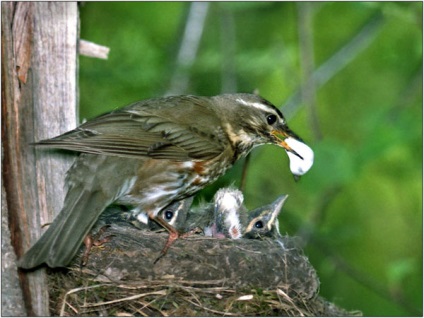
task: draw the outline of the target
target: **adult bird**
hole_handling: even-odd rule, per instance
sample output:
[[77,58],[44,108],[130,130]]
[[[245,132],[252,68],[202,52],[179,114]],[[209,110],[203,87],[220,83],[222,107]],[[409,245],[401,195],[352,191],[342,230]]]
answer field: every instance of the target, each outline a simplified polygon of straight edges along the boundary
[[240,158],[248,154],[251,149],[262,144],[273,144],[283,147],[290,156],[290,168],[295,175],[304,174],[313,163],[313,153],[287,125],[282,113],[267,100],[252,94],[226,94],[211,97],[187,96],[175,96],[139,101],[88,121],[73,130],[51,139],[41,141],[36,145],[76,151],[81,153],[67,173],[66,182],[68,189],[62,209],[47,230],[19,261],[19,267],[29,269],[44,263],[51,267],[63,267],[69,264],[85,237],[104,209],[111,204],[120,204],[132,207],[132,213],[141,219],[146,214],[169,232],[168,240],[161,254],[165,254],[167,249],[181,234],[158,214],[171,203],[189,197],[218,178]]

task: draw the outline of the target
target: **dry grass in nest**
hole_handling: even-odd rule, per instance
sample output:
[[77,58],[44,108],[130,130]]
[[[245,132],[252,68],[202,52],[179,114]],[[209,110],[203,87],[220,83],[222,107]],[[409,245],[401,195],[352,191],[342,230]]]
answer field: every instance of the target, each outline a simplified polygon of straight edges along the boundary
[[175,242],[164,257],[158,263],[153,263],[165,242],[167,237],[166,233],[151,233],[113,225],[106,229],[105,235],[114,237],[101,248],[92,248],[87,264],[81,268],[79,256],[75,259],[69,270],[49,270],[51,314],[59,316],[348,316],[361,314],[357,312],[348,312],[318,297],[319,287],[318,275],[301,249],[296,246],[296,240],[287,236],[274,240],[217,240],[200,237],[193,237]]
[[189,316],[329,316],[359,316],[360,312],[347,312],[326,301],[319,297],[308,301],[288,296],[286,292],[279,288],[272,290],[253,289],[245,288],[237,290],[228,287],[221,281],[188,281],[170,282],[165,280],[157,281],[143,281],[121,284],[111,283],[100,283],[93,281],[79,281],[80,286],[69,286],[70,282],[78,282],[78,278],[74,280],[67,280],[66,276],[82,277],[78,271],[72,271],[65,274],[58,272],[50,273],[51,293],[51,314],[59,316]]

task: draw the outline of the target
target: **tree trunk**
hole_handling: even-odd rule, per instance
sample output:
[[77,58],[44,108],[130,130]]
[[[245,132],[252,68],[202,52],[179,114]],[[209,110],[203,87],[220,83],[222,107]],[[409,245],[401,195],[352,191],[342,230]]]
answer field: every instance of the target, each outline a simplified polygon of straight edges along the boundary
[[[30,143],[55,136],[76,127],[77,85],[77,43],[79,22],[76,2],[2,2],[2,142],[4,154],[2,165],[2,175],[8,211],[7,212],[12,244],[17,256],[21,256],[40,236],[43,230],[42,225],[51,221],[60,210],[65,193],[63,188],[65,174],[72,161],[70,155],[56,154],[51,157],[51,151],[38,151]],[[18,272],[28,315],[48,315],[48,292],[44,270],[40,270],[27,274]],[[5,264],[8,260],[2,262],[2,271],[6,268],[17,268],[15,263]]]

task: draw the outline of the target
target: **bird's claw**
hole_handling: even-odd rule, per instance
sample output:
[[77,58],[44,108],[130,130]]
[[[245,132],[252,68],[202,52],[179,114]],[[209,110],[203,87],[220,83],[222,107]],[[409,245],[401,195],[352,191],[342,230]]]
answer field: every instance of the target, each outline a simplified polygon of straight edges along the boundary
[[98,238],[97,237],[100,237],[109,226],[110,225],[106,225],[101,228],[95,236],[96,236],[96,238],[95,238],[90,234],[87,235],[84,240],[85,250],[83,256],[82,255],[80,266],[86,266],[87,264],[91,249],[94,246],[100,246],[110,241],[114,235],[110,235],[100,239]]
[[155,260],[153,263],[155,264],[164,256],[165,256],[170,246],[179,238],[186,238],[191,235],[203,233],[203,231],[200,227],[195,227],[195,228],[187,232],[181,234],[178,232],[170,232],[168,239],[165,245],[159,255]]

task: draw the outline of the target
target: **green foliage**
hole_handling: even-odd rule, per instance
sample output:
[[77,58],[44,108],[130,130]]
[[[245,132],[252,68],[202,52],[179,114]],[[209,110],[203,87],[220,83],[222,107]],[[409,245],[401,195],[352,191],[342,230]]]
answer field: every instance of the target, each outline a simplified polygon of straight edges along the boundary
[[[382,17],[376,37],[358,53],[348,65],[340,70],[322,87],[316,87],[316,114],[321,137],[311,127],[309,104],[303,102],[297,105],[296,116],[288,119],[290,127],[307,141],[315,153],[314,167],[296,183],[288,170],[288,159],[283,150],[272,146],[265,146],[252,151],[244,195],[249,209],[270,203],[283,193],[290,194],[281,214],[281,232],[304,236],[308,256],[320,275],[322,296],[349,310],[361,310],[365,315],[392,316],[422,315],[422,190],[423,158],[422,125],[422,2],[310,2],[314,60],[316,69],[353,39],[371,20]],[[80,57],[80,90],[81,118],[88,118],[135,101],[165,94],[177,68],[177,57],[191,3],[173,2],[122,3],[86,2],[81,6],[81,38],[111,47],[110,57],[107,61]],[[221,93],[224,79],[235,81],[238,92],[251,92],[256,89],[266,98],[278,106],[283,104],[301,85],[303,61],[300,56],[302,36],[299,32],[299,8],[304,3],[284,2],[219,2],[210,4],[196,58],[188,69],[189,85],[184,93],[212,95]],[[230,172],[200,194],[204,199],[210,200],[217,188],[234,183],[239,187],[243,164],[242,160]],[[226,18],[233,22],[224,28]]]

